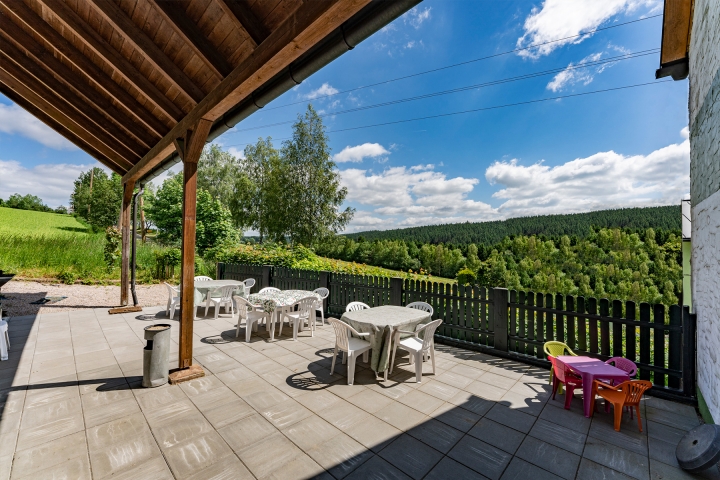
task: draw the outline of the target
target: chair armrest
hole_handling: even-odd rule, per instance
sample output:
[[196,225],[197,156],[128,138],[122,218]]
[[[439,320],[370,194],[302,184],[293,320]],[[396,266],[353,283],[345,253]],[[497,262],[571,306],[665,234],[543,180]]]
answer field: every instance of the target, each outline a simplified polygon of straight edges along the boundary
[[601,387],[609,389],[616,391],[620,391],[621,389],[615,386],[610,385],[599,380],[595,380],[596,387]]
[[401,330],[396,330],[397,333],[407,334],[415,336],[417,336],[417,332]]
[[357,335],[361,337],[370,336],[371,334],[370,332],[366,332],[364,333],[357,333]]

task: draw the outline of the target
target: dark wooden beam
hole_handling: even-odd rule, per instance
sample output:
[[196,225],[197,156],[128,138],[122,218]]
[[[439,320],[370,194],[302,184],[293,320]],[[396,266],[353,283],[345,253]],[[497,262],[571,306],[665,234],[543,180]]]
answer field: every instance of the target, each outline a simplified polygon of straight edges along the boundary
[[120,219],[120,225],[122,237],[121,242],[121,281],[120,279],[121,294],[120,305],[124,306],[128,305],[128,296],[130,272],[129,263],[130,228],[131,206],[134,187],[135,182],[128,182],[123,184],[123,194]]
[[80,39],[97,55],[110,65],[128,82],[141,93],[153,104],[176,122],[183,118],[185,113],[169,99],[147,78],[143,75],[119,52],[108,45],[102,37],[85,22],[69,7],[61,0],[36,0],[41,3],[61,21],[65,27]]
[[[96,85],[126,110],[128,114],[132,115],[145,125],[150,132],[161,139],[169,130],[170,126],[153,115],[146,106],[140,103],[135,97],[125,90],[100,68],[76,48],[26,5],[22,1],[0,0],[3,7],[2,11],[11,12],[22,22],[44,40],[46,48],[51,48],[63,56],[80,72],[91,82]],[[173,126],[176,121],[163,112],[163,115],[172,120]],[[150,102],[151,108],[155,109],[155,105]]]
[[37,118],[51,128],[101,163],[120,175],[124,175],[127,171],[107,159],[104,155],[92,147],[73,132],[38,108],[0,81],[0,92],[2,94]]
[[133,166],[133,162],[124,157],[104,142],[104,140],[110,141],[102,131],[75,110],[67,105],[52,92],[44,87],[32,77],[25,73],[4,55],[0,54],[0,80],[21,96],[81,138],[89,145],[101,153],[107,160],[112,162],[122,169],[127,171]]
[[246,0],[218,0],[219,4],[228,15],[236,20],[240,27],[246,31],[255,44],[255,46],[259,45],[270,35],[270,31],[262,24],[252,11]]
[[207,38],[197,25],[186,15],[184,2],[163,0],[150,0],[163,18],[184,41],[207,66],[221,79],[228,75],[232,71],[233,67],[229,64],[227,60]]
[[[50,84],[58,81],[82,101],[82,105],[75,105],[75,109],[86,111],[89,116],[105,118],[106,132],[122,142],[129,136],[131,141],[125,143],[140,157],[155,144],[158,139],[149,133],[147,129],[138,124],[128,115],[114,106],[106,97],[85,82],[85,78],[58,60],[32,37],[10,20],[0,6],[0,38],[13,45],[22,55],[18,60],[25,70],[30,70],[31,64],[37,67],[32,69],[36,73],[44,77],[43,83]],[[5,43],[0,40],[0,50]],[[65,101],[72,101],[67,96]]]
[[193,126],[192,130],[187,130],[181,138],[173,140],[183,161],[184,169],[182,234],[180,307],[181,311],[178,368],[184,369],[192,366],[193,324],[196,311],[194,301],[195,251],[196,217],[197,165],[213,122],[202,119]]
[[133,46],[144,58],[154,66],[158,73],[174,85],[194,104],[203,99],[205,94],[132,20],[122,9],[111,0],[91,0],[92,4],[100,15],[113,26],[117,33]]
[[115,136],[117,128],[102,115],[90,115],[91,109],[84,105],[83,100],[69,88],[64,85],[49,74],[45,70],[0,36],[0,58],[3,68],[37,94],[50,101],[86,130],[122,157],[130,161],[134,161],[141,158],[145,149],[128,141],[123,141],[121,136]]
[[368,4],[371,0],[326,0],[305,2],[292,14],[228,76],[213,90],[124,176],[123,181],[138,180],[175,150],[173,144],[174,140],[182,136],[185,131],[201,119],[214,121],[240,102],[337,28]]

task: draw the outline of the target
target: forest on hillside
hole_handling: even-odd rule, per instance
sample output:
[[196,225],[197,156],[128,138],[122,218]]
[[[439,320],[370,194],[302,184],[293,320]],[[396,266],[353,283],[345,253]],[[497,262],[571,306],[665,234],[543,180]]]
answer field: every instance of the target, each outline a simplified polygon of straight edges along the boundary
[[681,226],[681,211],[679,205],[656,207],[632,208],[596,211],[585,213],[523,217],[488,222],[445,224],[379,231],[375,230],[345,235],[355,240],[362,238],[367,241],[382,240],[399,240],[410,241],[420,244],[449,244],[459,246],[473,244],[490,246],[502,241],[505,237],[520,235],[543,235],[547,237],[574,236],[585,238],[591,233],[591,227],[631,229],[635,231],[643,231],[648,228],[667,230],[679,230]]

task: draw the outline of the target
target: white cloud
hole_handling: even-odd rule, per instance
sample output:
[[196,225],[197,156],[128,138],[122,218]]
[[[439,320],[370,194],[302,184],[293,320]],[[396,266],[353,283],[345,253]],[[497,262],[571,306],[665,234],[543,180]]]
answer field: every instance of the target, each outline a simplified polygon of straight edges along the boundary
[[[545,0],[540,8],[535,7],[525,21],[523,27],[525,32],[517,41],[517,47],[521,48],[578,35],[582,32],[595,29],[616,15],[632,13],[642,7],[646,7],[653,11],[661,6],[661,0]],[[555,49],[567,44],[578,44],[591,35],[584,35],[579,37],[570,38],[519,52],[520,56],[535,58],[551,53]]]
[[89,170],[94,167],[100,167],[109,173],[108,169],[98,163],[81,165],[69,164],[47,164],[37,165],[31,168],[24,167],[17,161],[6,161],[0,160],[0,196],[4,199],[15,193],[23,195],[30,194],[38,196],[49,206],[54,208],[60,205],[68,206],[70,196],[73,190],[74,182],[81,172]]
[[59,134],[22,108],[15,104],[7,105],[0,103],[0,131],[11,135],[17,134],[33,140],[53,149],[63,149],[70,150],[78,148]]
[[547,84],[546,88],[555,92],[561,91],[564,88],[580,83],[587,85],[593,81],[595,75],[602,73],[606,69],[612,67],[617,62],[610,62],[595,66],[589,66],[582,69],[582,65],[599,61],[603,52],[589,55],[581,60],[576,64],[570,63],[566,69],[556,74],[552,81]]
[[228,149],[228,153],[235,157],[239,159],[245,159],[244,150],[237,149],[236,147],[229,147]]
[[423,23],[431,18],[431,7],[427,7],[421,10],[419,7],[414,7],[402,16],[405,23],[408,23],[416,29],[419,29]]
[[374,158],[389,154],[391,153],[378,143],[365,143],[354,147],[347,146],[340,152],[333,156],[334,161],[338,163],[353,162],[361,162],[366,158]]
[[598,153],[585,158],[579,158],[551,168],[541,162],[528,166],[523,166],[516,160],[496,162],[487,169],[485,176],[489,183],[504,186],[492,196],[504,200],[498,211],[506,217],[560,213],[571,213],[605,209],[674,204],[689,191],[689,142],[686,128],[680,133],[686,138],[683,142],[664,147],[645,155],[626,156],[612,151]]
[[342,183],[348,190],[348,201],[372,208],[368,211],[360,208],[351,224],[351,231],[357,231],[366,228],[379,228],[386,229],[406,226],[495,219],[498,213],[488,204],[468,199],[467,196],[478,182],[476,178],[457,177],[448,179],[445,174],[435,171],[435,165],[417,165],[410,167],[391,167],[379,173],[360,169],[348,169],[341,171]]
[[311,91],[303,96],[305,99],[312,100],[322,97],[339,93],[339,90],[333,87],[327,82],[322,84],[319,88]]

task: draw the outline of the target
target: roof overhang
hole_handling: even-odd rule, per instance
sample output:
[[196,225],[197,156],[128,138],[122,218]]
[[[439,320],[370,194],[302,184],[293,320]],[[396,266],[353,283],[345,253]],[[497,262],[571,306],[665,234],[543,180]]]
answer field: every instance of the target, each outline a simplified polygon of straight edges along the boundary
[[689,48],[692,20],[693,0],[665,0],[664,4],[663,23],[660,63],[660,68],[656,70],[656,79],[670,76],[675,80],[681,80],[687,78],[689,71]]

